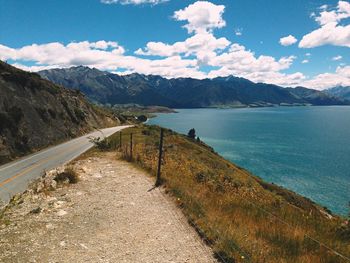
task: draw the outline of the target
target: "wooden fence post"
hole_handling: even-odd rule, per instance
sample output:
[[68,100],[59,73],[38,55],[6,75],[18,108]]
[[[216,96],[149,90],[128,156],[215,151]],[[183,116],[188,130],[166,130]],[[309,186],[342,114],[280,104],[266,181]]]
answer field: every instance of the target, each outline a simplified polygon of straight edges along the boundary
[[120,131],[119,141],[120,139],[119,144],[119,148],[122,149],[122,131]]
[[161,166],[162,162],[163,148],[163,142],[164,130],[162,127],[160,131],[160,136],[159,151],[158,168],[157,172],[155,185],[156,187],[160,186],[161,182]]
[[132,161],[133,157],[133,133],[131,133],[130,136],[130,161]]

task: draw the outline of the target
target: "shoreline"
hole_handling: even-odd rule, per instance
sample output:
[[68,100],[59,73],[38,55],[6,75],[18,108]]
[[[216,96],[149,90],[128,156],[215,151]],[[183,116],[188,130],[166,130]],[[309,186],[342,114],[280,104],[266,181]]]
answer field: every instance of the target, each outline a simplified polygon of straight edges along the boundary
[[[242,162],[238,162],[239,165],[248,171],[262,179],[267,182],[273,183],[302,196],[309,199],[313,202],[329,210],[333,214],[341,216],[346,216],[348,212],[346,208],[346,202],[341,202],[339,198],[332,201],[333,204],[336,203],[337,205],[329,205],[331,199],[332,199],[329,195],[325,194],[324,198],[320,197],[314,197],[318,195],[315,191],[315,187],[309,189],[312,191],[308,194],[305,194],[305,191],[309,191],[308,187],[302,186],[297,189],[299,187],[293,187],[293,185],[290,185],[292,179],[288,178],[288,174],[289,172],[282,177],[285,177],[289,180],[284,184],[279,181],[284,179],[279,180],[275,180],[272,178],[278,176],[273,174],[269,176],[264,176],[264,171],[260,174],[255,171],[260,167],[248,166]],[[219,142],[214,144],[204,138],[209,136],[200,135],[200,130],[197,130],[201,139],[209,145],[222,156],[227,160],[234,163],[238,161],[226,156],[223,151],[229,151],[228,147],[222,146],[225,145],[219,138]],[[153,121],[154,119],[147,121],[147,125],[154,124],[163,126],[177,131],[182,134],[187,134],[183,131],[184,125],[176,125],[177,121],[181,118],[181,115],[172,119],[172,125],[166,125],[164,120],[160,122],[156,121]],[[304,183],[307,184],[313,180],[310,174],[306,173],[305,176],[296,176],[297,180],[303,180],[305,177]],[[197,109],[175,109],[178,110],[208,110],[208,108],[199,108]],[[304,165],[295,169],[296,171],[304,169]],[[327,106],[314,106],[311,108],[323,108]],[[209,110],[221,110],[221,108],[209,108]],[[328,186],[328,192],[336,186]],[[339,108],[338,106],[328,106],[326,107]],[[284,163],[279,163],[280,166],[284,165]],[[184,122],[190,122],[188,119]],[[266,151],[262,152],[266,155]],[[345,180],[343,176],[341,180]],[[295,108],[293,107],[285,107],[288,108]],[[252,109],[250,108],[243,108],[246,109]],[[244,153],[243,156],[248,154]],[[195,126],[197,125],[193,124],[194,128]],[[253,145],[256,142],[252,142]],[[319,199],[325,199],[323,201]],[[231,110],[229,109],[223,109],[226,110]],[[165,118],[168,122],[167,117]],[[345,107],[340,107],[341,108],[346,108]],[[189,129],[193,127],[188,127]],[[274,109],[278,109],[277,107]],[[197,126],[198,128],[198,121]]]

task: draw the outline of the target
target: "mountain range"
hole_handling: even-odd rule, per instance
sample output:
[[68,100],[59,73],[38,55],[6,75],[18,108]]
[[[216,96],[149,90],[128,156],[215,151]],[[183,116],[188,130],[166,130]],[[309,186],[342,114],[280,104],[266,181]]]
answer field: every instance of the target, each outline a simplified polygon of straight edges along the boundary
[[326,93],[330,95],[340,97],[345,99],[350,100],[350,86],[348,87],[347,87],[340,86],[336,87],[325,90]]
[[113,116],[109,115],[102,110],[87,101],[81,92],[64,88],[41,78],[38,74],[26,72],[13,67],[6,63],[0,61],[0,164],[8,161],[14,158],[48,146],[77,136],[97,128],[115,125],[117,121]]
[[69,88],[78,89],[94,102],[111,105],[118,104],[135,103],[143,105],[155,105],[176,108],[226,107],[233,107],[285,105],[349,105],[350,101],[332,95],[332,94],[302,87],[292,88],[284,88],[276,85],[261,83],[255,83],[243,78],[233,77],[233,76],[202,80],[190,78],[181,78],[167,79],[160,76],[152,75],[144,75],[135,73],[127,75],[119,75],[92,68],[81,66],[68,68],[46,70],[38,72],[42,77],[55,83]]

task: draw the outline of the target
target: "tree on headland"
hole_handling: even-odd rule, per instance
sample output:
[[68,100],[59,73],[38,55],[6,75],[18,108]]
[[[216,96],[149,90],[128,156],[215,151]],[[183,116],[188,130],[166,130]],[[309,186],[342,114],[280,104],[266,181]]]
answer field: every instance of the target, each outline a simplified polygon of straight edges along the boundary
[[193,128],[189,130],[188,135],[189,138],[194,139],[196,138],[196,132],[194,128]]
[[143,115],[139,115],[137,118],[138,121],[142,122],[146,122],[148,118],[146,117],[148,116]]

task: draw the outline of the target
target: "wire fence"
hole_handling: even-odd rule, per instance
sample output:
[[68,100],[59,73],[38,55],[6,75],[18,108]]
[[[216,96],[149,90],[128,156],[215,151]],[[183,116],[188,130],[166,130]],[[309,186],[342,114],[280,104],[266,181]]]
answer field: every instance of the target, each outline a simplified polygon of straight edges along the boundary
[[[155,174],[155,187],[160,186],[166,178],[162,178],[162,169],[167,163],[167,149],[172,148],[177,146],[167,144],[167,138],[173,136],[173,132],[163,129],[159,129],[149,130],[150,129],[138,130],[122,131],[114,135],[113,139],[100,140],[95,144],[102,149],[105,148],[118,151],[124,159],[130,162],[135,162],[147,170]],[[213,226],[204,231],[199,227],[196,219],[191,215],[187,214],[188,221],[193,226],[205,243],[212,245],[216,243],[221,238],[226,238],[226,232],[216,228],[219,218],[207,222],[208,219],[201,217],[202,225]],[[223,251],[219,250],[215,254],[218,260],[225,263],[237,262],[253,262],[251,253],[234,243],[231,247],[239,257],[239,261],[233,259]],[[350,262],[350,258],[342,253],[307,233],[305,233],[304,238],[309,240],[318,246],[319,250],[323,249],[337,257],[336,262]],[[258,210],[263,213],[266,219],[272,222],[274,220],[282,224],[287,228],[295,231],[299,228],[265,208],[247,199],[245,201]],[[200,210],[205,211],[205,207],[201,204],[191,199],[188,206],[198,206]],[[208,238],[207,232],[215,233],[216,238]],[[221,182],[216,182],[218,186],[223,188],[226,186]],[[231,227],[227,225],[227,230]]]

